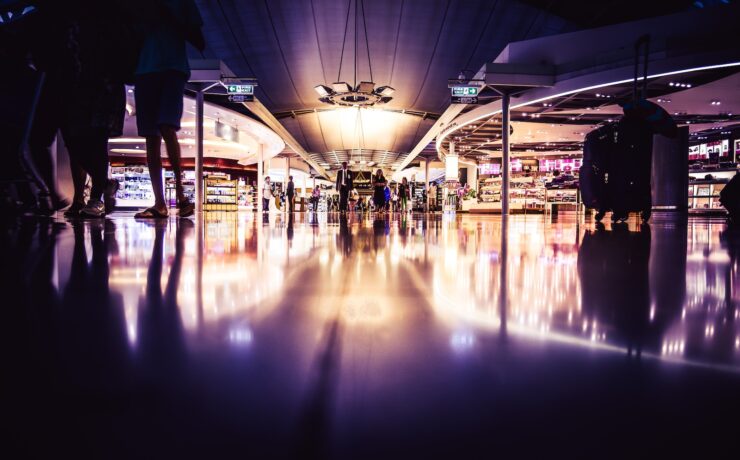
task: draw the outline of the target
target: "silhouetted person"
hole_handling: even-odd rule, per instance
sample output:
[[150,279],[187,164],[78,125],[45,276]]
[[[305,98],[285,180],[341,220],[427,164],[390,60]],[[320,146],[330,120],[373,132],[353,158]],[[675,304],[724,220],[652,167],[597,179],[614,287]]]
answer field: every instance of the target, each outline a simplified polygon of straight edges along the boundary
[[381,169],[378,169],[371,179],[374,191],[373,196],[373,201],[374,207],[376,212],[384,212],[386,205],[386,201],[385,188],[387,183],[385,178]]
[[341,214],[339,220],[339,233],[337,239],[337,245],[340,250],[343,254],[348,255],[352,252],[352,235],[347,216],[345,214]]
[[401,210],[405,212],[409,210],[408,205],[409,198],[411,193],[410,186],[406,177],[403,177],[401,183],[398,187],[398,192]]
[[[66,372],[64,376],[74,386],[94,389],[119,387],[130,374],[130,356],[122,297],[117,293],[111,293],[109,286],[109,256],[115,248],[115,229],[113,221],[96,221],[88,223],[77,222],[73,225],[74,245],[72,261],[69,271],[70,276],[64,291],[61,335],[64,339],[62,348]],[[85,230],[89,230],[89,241],[92,253],[89,263],[85,238]]]
[[342,169],[337,172],[336,187],[340,197],[339,204],[339,208],[340,212],[347,212],[348,204],[349,194],[353,187],[353,181],[354,177],[351,171],[348,170],[346,160],[342,164]]
[[164,238],[168,222],[163,221],[154,223],[155,236],[152,251],[152,255],[147,274],[146,294],[139,304],[138,328],[140,361],[145,365],[145,372],[150,372],[155,380],[165,380],[176,379],[181,376],[186,356],[184,332],[177,297],[184,253],[185,240],[193,228],[193,222],[186,219],[177,220],[175,252],[170,268],[165,291],[162,291],[161,281],[163,269]]
[[263,179],[263,186],[262,184],[263,189],[262,198],[262,212],[269,212],[270,208],[270,203],[273,199],[272,188],[270,178],[271,177],[267,176]]
[[[61,209],[69,204],[55,187],[56,178],[52,166],[51,147],[59,130],[69,153],[75,194],[72,205],[65,215],[74,216],[79,212],[87,217],[103,217],[106,211],[103,199],[106,192],[110,209],[117,185],[108,179],[108,138],[122,135],[125,107],[124,83],[133,71],[120,62],[126,61],[122,55],[131,44],[122,45],[132,21],[121,1],[101,3],[88,0],[64,2],[63,7],[50,3],[41,5],[42,16],[49,16],[49,34],[47,40],[36,44],[32,57],[46,75],[29,140],[29,149],[37,172],[42,182],[39,202],[46,201],[49,212]],[[87,173],[92,178],[92,188],[88,204],[84,203],[84,187]]]
[[294,217],[292,213],[290,213],[288,218],[287,229],[287,238],[290,243],[293,240],[294,234]]
[[165,201],[162,174],[161,143],[163,139],[175,178],[176,205],[182,218],[194,214],[194,205],[185,196],[183,190],[180,145],[177,136],[183,111],[183,98],[185,86],[191,74],[186,51],[186,42],[190,43],[202,52],[205,48],[205,43],[201,30],[203,22],[194,0],[154,0],[156,15],[146,19],[146,32],[136,72],[135,89],[138,134],[146,139],[147,160],[155,201],[153,206],[136,214],[140,218],[160,218],[168,216],[168,208]]
[[293,180],[293,176],[289,176],[289,180],[287,184],[286,191],[286,195],[288,212],[292,214],[294,212],[295,194],[295,188]]

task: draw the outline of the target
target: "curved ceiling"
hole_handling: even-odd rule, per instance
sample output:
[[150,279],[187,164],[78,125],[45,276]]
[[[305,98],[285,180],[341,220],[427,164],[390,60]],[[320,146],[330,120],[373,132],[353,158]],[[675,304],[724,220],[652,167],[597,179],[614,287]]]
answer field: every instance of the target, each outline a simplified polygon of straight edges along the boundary
[[[372,79],[379,85],[390,85],[396,89],[393,100],[383,107],[390,110],[371,115],[384,128],[375,136],[365,136],[362,148],[405,154],[413,148],[434,122],[435,117],[449,106],[449,91],[445,82],[463,70],[474,72],[497,55],[509,42],[572,30],[571,24],[539,7],[512,0],[363,0],[357,0],[360,11],[364,8],[367,38],[365,42],[362,15],[359,16],[357,52],[358,70],[357,81],[371,79],[367,56],[371,57]],[[205,22],[204,31],[208,45],[205,57],[222,59],[238,76],[258,78],[257,96],[309,152],[321,154],[325,163],[335,165],[336,157],[330,152],[357,148],[358,137],[340,115],[320,110],[330,107],[319,102],[313,86],[354,80],[354,0],[256,0],[247,2],[235,0],[199,0],[198,4]],[[350,6],[346,34],[345,26]]]
[[[512,152],[517,156],[566,155],[570,152],[581,151],[585,134],[597,127],[621,117],[624,111],[617,103],[632,99],[632,83],[622,83],[594,90],[582,91],[553,98],[541,103],[520,107],[512,110],[511,117],[513,132],[510,139]],[[740,120],[740,65],[724,68],[689,72],[649,79],[646,89],[648,99],[664,108],[678,124],[689,126],[693,139],[721,129],[736,129]],[[453,132],[441,142],[442,149],[449,152],[449,142],[454,140],[458,154],[470,160],[479,162],[501,157],[501,114],[495,114],[487,119],[465,126]],[[687,86],[676,86],[677,82]]]

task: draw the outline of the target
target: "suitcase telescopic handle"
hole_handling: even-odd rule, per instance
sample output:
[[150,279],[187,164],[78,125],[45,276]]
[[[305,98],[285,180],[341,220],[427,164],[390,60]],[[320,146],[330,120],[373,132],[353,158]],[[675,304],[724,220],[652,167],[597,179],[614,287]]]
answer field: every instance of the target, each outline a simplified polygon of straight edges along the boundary
[[640,56],[640,49],[644,46],[643,62],[643,72],[642,85],[640,97],[645,99],[647,95],[647,86],[649,46],[650,38],[649,34],[645,34],[638,38],[635,44],[634,72],[633,87],[633,96],[634,100],[638,100],[638,75]]

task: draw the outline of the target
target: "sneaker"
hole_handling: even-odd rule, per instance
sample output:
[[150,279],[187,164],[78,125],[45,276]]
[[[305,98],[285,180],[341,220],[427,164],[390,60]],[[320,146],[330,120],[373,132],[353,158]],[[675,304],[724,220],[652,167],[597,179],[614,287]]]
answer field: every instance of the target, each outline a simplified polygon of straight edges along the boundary
[[115,179],[108,179],[104,192],[104,198],[105,208],[106,212],[110,213],[114,210],[116,203],[116,194],[120,187],[119,181]]
[[105,204],[100,200],[94,199],[90,199],[86,205],[81,209],[79,213],[81,217],[100,218],[104,218],[106,213]]

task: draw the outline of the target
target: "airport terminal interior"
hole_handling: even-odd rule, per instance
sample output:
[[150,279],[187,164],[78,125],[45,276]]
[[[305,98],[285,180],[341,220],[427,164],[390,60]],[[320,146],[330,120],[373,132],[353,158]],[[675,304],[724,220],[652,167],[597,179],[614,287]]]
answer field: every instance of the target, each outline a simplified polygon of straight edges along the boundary
[[[86,26],[103,21],[86,7],[59,15],[53,1],[3,0],[0,4],[0,58],[9,63],[0,76],[0,144],[5,172],[0,173],[0,272],[4,445],[11,458],[189,458],[322,459],[451,458],[732,458],[737,455],[740,402],[740,273],[740,87],[740,3],[734,0],[581,2],[533,0],[153,0],[135,14],[122,7],[144,39],[99,39],[129,30],[118,27],[98,36],[96,50],[136,43],[131,78],[120,80],[120,120],[113,117],[96,157],[107,161],[104,175],[76,132],[105,132],[92,121],[76,125],[89,97],[77,81],[57,80],[66,55],[47,60],[54,44],[30,37],[50,18],[79,39],[71,52],[85,73]],[[38,149],[39,125],[58,116],[46,146]],[[125,60],[114,52],[111,68]]]

